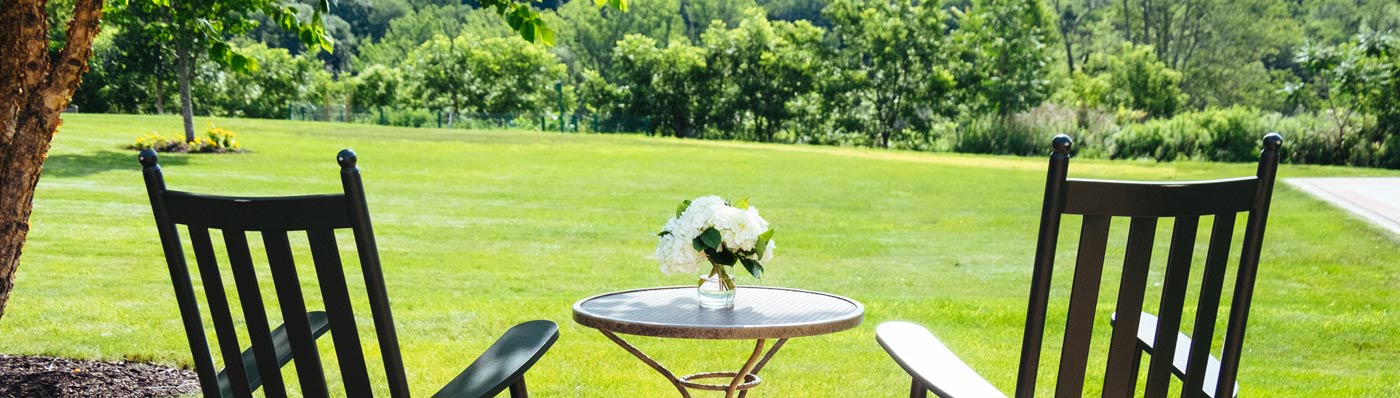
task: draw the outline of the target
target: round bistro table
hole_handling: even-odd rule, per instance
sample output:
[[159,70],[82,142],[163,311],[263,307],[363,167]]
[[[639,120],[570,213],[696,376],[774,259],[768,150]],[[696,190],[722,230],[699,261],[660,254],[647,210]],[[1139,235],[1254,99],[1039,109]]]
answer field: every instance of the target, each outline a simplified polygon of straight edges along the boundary
[[[651,367],[671,382],[684,398],[691,398],[690,389],[724,391],[727,398],[742,397],[761,382],[758,373],[785,343],[789,338],[818,335],[843,331],[858,326],[863,320],[863,306],[855,300],[830,294],[786,288],[739,286],[733,309],[706,309],[699,306],[695,286],[678,286],[623,291],[597,295],[576,302],[573,307],[573,319],[581,325],[597,329],[608,338]],[[739,372],[707,372],[678,377],[616,334],[670,338],[699,339],[756,339],[753,351]],[[705,379],[727,379],[728,384],[706,384],[698,381]],[[774,339],[776,343],[764,354],[766,342]]]

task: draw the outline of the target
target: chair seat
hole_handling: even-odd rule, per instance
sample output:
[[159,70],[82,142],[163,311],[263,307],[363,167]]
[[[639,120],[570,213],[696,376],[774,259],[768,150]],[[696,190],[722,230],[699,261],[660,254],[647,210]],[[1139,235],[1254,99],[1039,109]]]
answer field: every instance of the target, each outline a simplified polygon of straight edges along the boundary
[[[1158,319],[1154,314],[1142,312],[1137,333],[1139,349],[1151,355],[1155,352],[1153,345],[1155,344]],[[1172,361],[1173,373],[1179,378],[1184,378],[1189,356],[1189,351],[1192,341],[1190,337],[1183,333],[1178,332],[1175,350]],[[1213,398],[1215,393],[1220,367],[1220,361],[1212,355],[1207,358],[1206,372],[1202,389],[1205,396]],[[1239,384],[1235,382],[1232,397],[1238,396]],[[1116,318],[1116,312],[1110,317],[1111,325]]]
[[[285,325],[279,325],[271,334],[279,368],[290,362],[293,358],[289,337]],[[255,357],[254,351],[251,347],[241,353],[241,357],[249,382],[251,390],[255,390],[262,385],[262,379]],[[312,311],[307,314],[311,328],[313,338],[318,338],[326,333],[329,329],[329,323],[326,313],[322,311]],[[225,396],[233,396],[226,367],[217,374],[219,387]]]

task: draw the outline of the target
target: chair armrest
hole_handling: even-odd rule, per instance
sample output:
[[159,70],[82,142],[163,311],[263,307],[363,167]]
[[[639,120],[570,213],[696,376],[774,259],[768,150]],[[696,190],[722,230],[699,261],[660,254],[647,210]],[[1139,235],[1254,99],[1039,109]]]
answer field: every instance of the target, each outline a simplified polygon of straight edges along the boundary
[[[1158,319],[1154,314],[1142,312],[1137,332],[1138,348],[1149,355],[1154,355],[1155,350],[1156,334]],[[1175,350],[1172,360],[1173,372],[1178,379],[1184,379],[1189,355],[1189,351],[1192,341],[1190,337],[1178,331]],[[1207,359],[1206,372],[1202,388],[1205,397],[1213,397],[1219,377],[1220,361],[1211,354]],[[1236,383],[1231,397],[1238,396],[1239,385]],[[1110,317],[1111,324],[1116,324],[1116,313]]]
[[[288,335],[285,324],[277,326],[271,333],[271,337],[278,363],[279,370],[293,359]],[[261,374],[258,367],[253,349],[251,347],[241,353],[241,358],[250,386],[250,390],[256,390],[262,385]],[[326,333],[329,329],[327,314],[322,311],[312,311],[307,313],[313,339],[317,339]],[[218,373],[217,377],[218,383],[225,396],[233,396],[226,368]]]
[[445,398],[449,397],[472,398],[494,397],[522,378],[525,372],[537,362],[559,337],[558,326],[553,322],[545,320],[536,320],[517,325],[511,328],[462,372],[433,396]]
[[893,359],[918,382],[940,397],[947,398],[1005,398],[1004,394],[998,390],[961,360],[925,328],[908,322],[885,322],[877,327],[877,340]]

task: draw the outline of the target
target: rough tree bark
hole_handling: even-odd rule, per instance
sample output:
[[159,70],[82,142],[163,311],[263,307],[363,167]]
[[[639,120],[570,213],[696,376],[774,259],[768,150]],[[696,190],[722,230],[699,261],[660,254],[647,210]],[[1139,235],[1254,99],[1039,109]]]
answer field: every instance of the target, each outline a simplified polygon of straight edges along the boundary
[[66,43],[57,58],[50,60],[47,52],[49,28],[44,12],[45,0],[2,0],[0,4],[0,317],[3,317],[28,231],[34,191],[53,136],[61,123],[60,114],[69,104],[83,73],[87,71],[93,39],[97,34],[104,0],[76,0],[73,16],[68,25]]

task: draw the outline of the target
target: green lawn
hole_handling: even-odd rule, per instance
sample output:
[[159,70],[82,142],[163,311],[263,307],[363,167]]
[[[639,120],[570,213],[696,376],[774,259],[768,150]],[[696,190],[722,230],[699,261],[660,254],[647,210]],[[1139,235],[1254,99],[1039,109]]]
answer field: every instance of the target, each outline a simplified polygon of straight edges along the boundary
[[[570,305],[580,298],[609,290],[692,283],[688,277],[662,275],[651,256],[657,230],[681,200],[707,194],[749,199],[777,229],[778,253],[760,284],[834,292],[866,304],[866,324],[850,332],[792,340],[772,362],[755,397],[897,397],[907,393],[908,379],[874,342],[874,325],[899,318],[924,324],[997,386],[1012,390],[1046,159],[914,153],[842,148],[687,141],[648,137],[406,129],[323,123],[220,119],[253,152],[236,155],[162,155],[171,189],[242,195],[275,195],[339,191],[335,151],[348,146],[358,151],[412,388],[420,396],[436,391],[511,324],[545,317],[561,324],[562,338],[532,372],[531,389],[540,397],[649,397],[674,395],[668,383],[598,333],[571,322]],[[114,359],[124,357],[187,365],[189,355],[133,151],[121,149],[141,133],[179,131],[175,117],[71,115],[55,141],[36,199],[31,232],[8,313],[0,322],[0,352]],[[1241,373],[1242,395],[1258,397],[1400,396],[1400,239],[1280,183],[1275,196]],[[1070,166],[1073,177],[1149,179],[1201,179],[1253,174],[1253,164],[1076,161]],[[737,342],[693,342],[636,338],[634,342],[679,373],[736,368],[752,346]],[[1279,176],[1400,175],[1393,171],[1285,165]],[[1106,350],[1108,312],[1117,282],[1105,283],[1095,349]],[[1072,252],[1079,220],[1067,219],[1061,253]],[[1050,395],[1054,356],[1046,356],[1040,392]],[[1068,272],[1061,271],[1053,292],[1059,304],[1067,297]],[[1127,223],[1116,222],[1113,231],[1121,246]],[[1104,372],[1101,365],[1090,369],[1090,386]],[[1158,233],[1160,253],[1171,224]],[[1056,352],[1058,338],[1050,337],[1047,352]],[[1072,256],[1063,254],[1058,264],[1069,268]],[[1108,262],[1121,261],[1121,249]]]

